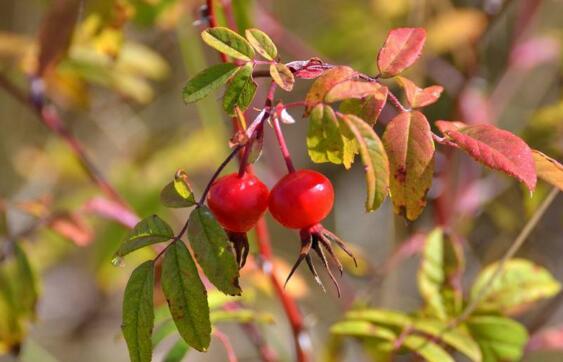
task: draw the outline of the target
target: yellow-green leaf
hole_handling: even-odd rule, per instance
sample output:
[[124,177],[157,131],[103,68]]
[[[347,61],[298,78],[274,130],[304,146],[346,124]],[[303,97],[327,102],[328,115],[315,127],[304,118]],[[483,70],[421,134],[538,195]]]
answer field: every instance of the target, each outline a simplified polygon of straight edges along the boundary
[[528,334],[526,330],[522,325],[515,321],[507,318],[489,315],[471,317],[467,322],[470,333],[480,346],[483,358],[483,362],[493,362],[504,361],[511,362],[519,361],[522,356],[524,347],[528,338]]
[[269,69],[272,80],[274,80],[279,87],[288,92],[292,90],[294,85],[295,81],[294,77],[291,71],[285,64],[281,63],[275,63],[271,64]]
[[383,136],[383,142],[389,158],[391,171],[390,187],[391,197],[396,213],[403,214],[410,220],[415,220],[422,212],[426,204],[426,194],[431,186],[434,167],[434,144],[429,124],[425,116],[417,111],[401,113],[391,120],[387,127]]
[[425,302],[429,313],[439,319],[445,320],[450,316],[455,316],[461,311],[462,305],[462,297],[460,283],[461,274],[463,269],[463,254],[458,244],[445,235],[441,228],[437,228],[427,235],[425,242],[418,274],[418,285],[419,291]]
[[268,60],[274,60],[277,56],[277,49],[275,45],[268,35],[260,30],[255,28],[245,30],[245,34],[246,38],[255,50],[263,57]]
[[340,119],[354,136],[356,140],[359,152],[363,162],[366,176],[367,191],[366,206],[366,211],[373,211],[381,205],[388,193],[389,189],[389,161],[383,145],[381,141],[371,126],[356,116],[352,115],[341,115]]
[[[492,311],[507,314],[517,312],[522,308],[530,304],[546,298],[552,297],[560,291],[561,287],[560,283],[544,268],[527,260],[521,259],[513,259],[506,262],[503,270],[486,292],[478,306],[478,310],[483,311]],[[498,267],[498,263],[493,263],[481,271],[477,277],[471,289],[470,300],[475,300]]]
[[306,142],[309,156],[313,162],[318,163],[330,162],[336,164],[343,164],[343,158],[344,143],[339,124],[335,114],[331,107],[319,103],[312,111],[310,115],[307,138]]
[[249,42],[241,36],[228,28],[222,27],[215,27],[204,30],[201,34],[203,41],[207,43],[207,44],[220,52],[240,60],[249,61],[253,59],[255,55],[255,52]]
[[180,208],[193,206],[196,202],[193,193],[189,184],[186,172],[182,170],[178,170],[173,181],[167,184],[160,193],[160,200],[165,206],[173,208]]

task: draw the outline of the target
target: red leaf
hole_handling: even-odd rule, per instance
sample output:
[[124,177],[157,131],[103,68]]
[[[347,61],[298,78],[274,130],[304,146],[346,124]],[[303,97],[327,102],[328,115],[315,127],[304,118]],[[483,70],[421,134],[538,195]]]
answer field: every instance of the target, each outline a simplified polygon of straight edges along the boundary
[[530,352],[540,350],[563,350],[563,326],[558,326],[553,328],[542,330],[534,334],[529,340],[526,346],[526,351]]
[[321,59],[317,58],[312,58],[307,61],[296,61],[285,64],[289,68],[294,72],[294,77],[302,79],[313,79],[318,77],[325,72],[326,69],[323,67],[323,63]]
[[435,85],[422,89],[417,86],[410,80],[406,78],[398,76],[396,79],[401,86],[404,90],[409,104],[412,108],[418,108],[427,106],[436,102],[439,98],[443,90],[442,86]]
[[530,191],[534,191],[537,181],[536,170],[531,150],[525,142],[514,134],[487,124],[471,125],[463,127],[459,122],[436,121],[436,125],[448,139],[460,148],[464,150],[475,159],[489,167],[506,173],[516,178],[524,183]]
[[390,31],[383,46],[378,54],[377,63],[382,77],[391,77],[400,73],[414,63],[420,55],[426,38],[426,31],[422,28],[398,28]]
[[390,190],[395,212],[403,214],[410,220],[416,219],[423,210],[426,204],[426,194],[431,185],[434,167],[434,144],[429,124],[425,116],[417,111],[401,113],[391,120],[387,127],[383,136],[383,142],[388,155],[391,169]]
[[345,66],[338,66],[327,71],[315,81],[306,95],[305,104],[306,107],[305,112],[306,117],[316,105],[323,102],[325,96],[336,84],[352,78],[357,74],[352,68]]

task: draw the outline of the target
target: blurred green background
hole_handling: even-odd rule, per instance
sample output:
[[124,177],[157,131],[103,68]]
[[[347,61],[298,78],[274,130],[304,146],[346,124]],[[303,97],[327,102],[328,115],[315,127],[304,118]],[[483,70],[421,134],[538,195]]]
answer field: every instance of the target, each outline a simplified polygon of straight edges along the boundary
[[[442,84],[446,89],[440,101],[426,110],[428,120],[462,120],[468,123],[490,122],[524,137],[530,145],[560,160],[563,156],[563,100],[562,93],[563,1],[442,0],[315,0],[311,1],[233,0],[239,26],[257,26],[273,37],[285,62],[317,56],[334,64],[347,64],[369,74],[376,74],[376,54],[390,28],[401,26],[424,26],[429,35],[422,59],[407,74],[421,85]],[[202,28],[198,10],[202,2],[175,0],[91,0],[80,3],[79,17],[70,49],[61,62],[45,76],[47,95],[59,109],[66,124],[85,147],[87,155],[141,216],[158,213],[182,226],[186,211],[172,212],[159,204],[159,192],[179,167],[189,172],[195,192],[201,192],[214,170],[227,154],[231,121],[220,111],[220,93],[194,106],[185,106],[180,91],[188,78],[207,66],[219,61],[217,54],[202,45],[198,35]],[[34,113],[0,89],[0,201],[11,235],[17,235],[39,277],[40,297],[36,316],[22,345],[24,361],[128,361],[127,350],[120,333],[122,293],[131,269],[153,253],[148,249],[128,256],[123,267],[112,267],[111,258],[127,231],[124,227],[91,214],[84,205],[101,194],[87,177],[65,143],[40,123]],[[307,124],[297,109],[292,112],[298,123],[284,128],[297,167],[319,169],[332,179],[336,192],[336,207],[325,224],[349,242],[363,258],[362,269],[343,275],[343,297],[338,299],[331,289],[324,295],[303,268],[287,288],[298,300],[311,334],[312,349],[321,362],[330,325],[341,317],[345,309],[358,302],[404,310],[414,310],[421,304],[416,288],[417,257],[408,258],[384,276],[375,272],[411,233],[430,230],[434,224],[433,202],[418,221],[410,224],[393,215],[389,200],[377,212],[365,214],[363,204],[365,190],[362,168],[357,165],[347,172],[334,165],[311,165],[305,145]],[[430,199],[449,193],[451,224],[464,238],[467,261],[466,283],[484,265],[500,257],[545,196],[549,187],[541,182],[533,196],[509,178],[474,165],[464,154],[448,154],[450,178],[435,179]],[[25,91],[36,61],[38,31],[54,0],[0,0],[0,73]],[[276,323],[259,328],[282,360],[292,360],[291,334],[282,310],[264,276],[252,266],[243,274],[242,285],[248,292],[249,306],[274,315]],[[560,195],[519,254],[548,268],[558,280],[563,280],[563,203]],[[522,319],[532,331],[563,325],[562,297],[558,296],[528,311]],[[274,223],[268,215],[274,250],[284,278],[299,249],[298,236]],[[255,170],[269,187],[284,173],[284,164],[268,127],[263,155]],[[258,360],[255,349],[236,324],[220,327],[229,336],[241,362]],[[188,361],[226,361],[223,346],[214,339],[207,354],[190,351]],[[293,93],[276,95],[288,102],[302,100],[311,82],[298,83]],[[527,361],[563,360],[562,351],[528,355]],[[358,345],[351,344],[346,351],[348,361],[368,360]],[[158,347],[153,358],[158,362],[173,340]],[[266,89],[260,86],[255,105],[263,104]],[[59,223],[41,224],[41,220],[56,213]],[[389,108],[382,114],[382,123],[394,114]],[[0,361],[16,360],[5,355]]]

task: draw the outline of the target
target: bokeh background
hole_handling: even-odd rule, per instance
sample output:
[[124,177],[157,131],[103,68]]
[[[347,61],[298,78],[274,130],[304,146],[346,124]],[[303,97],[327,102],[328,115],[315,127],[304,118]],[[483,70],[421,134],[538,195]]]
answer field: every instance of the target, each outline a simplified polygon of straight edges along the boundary
[[[369,74],[376,74],[376,55],[390,27],[423,25],[429,33],[423,57],[407,74],[421,85],[442,84],[446,90],[440,101],[426,110],[429,120],[462,120],[468,123],[491,123],[524,137],[532,146],[561,161],[563,154],[563,56],[563,2],[559,0],[345,0],[232,0],[243,9],[236,20],[260,28],[273,37],[285,62],[317,56],[334,64],[347,64]],[[216,53],[203,46],[198,35],[202,28],[200,1],[168,0],[90,0],[81,2],[78,21],[68,55],[45,77],[46,94],[99,169],[141,216],[157,213],[180,227],[187,213],[162,208],[158,193],[180,167],[189,173],[195,192],[201,192],[213,172],[229,151],[230,120],[220,111],[220,92],[196,105],[185,106],[181,89],[190,76],[219,60]],[[38,275],[40,294],[37,316],[22,343],[21,361],[71,362],[128,361],[126,347],[120,333],[121,300],[126,280],[134,267],[154,253],[148,249],[129,255],[121,267],[112,266],[111,257],[127,232],[125,227],[91,213],[92,202],[102,198],[65,143],[38,120],[36,114],[0,87],[0,213],[5,214],[10,235],[17,235]],[[483,169],[458,152],[438,156],[438,171],[450,175],[436,178],[429,195],[430,203],[420,220],[410,224],[395,216],[388,201],[375,213],[365,214],[363,170],[358,164],[348,171],[334,165],[311,165],[305,146],[307,124],[297,109],[290,111],[298,122],[284,128],[297,167],[318,169],[331,178],[336,188],[336,206],[325,225],[346,239],[362,258],[361,269],[348,271],[342,279],[343,297],[338,299],[331,288],[324,294],[302,267],[287,289],[298,301],[310,332],[312,348],[318,360],[323,362],[329,327],[355,302],[409,311],[421,306],[416,287],[417,255],[409,256],[387,269],[392,252],[413,234],[430,230],[436,222],[434,199],[446,194],[450,226],[462,236],[468,264],[463,283],[468,284],[480,268],[501,256],[550,189],[542,182],[533,196],[509,177]],[[0,73],[27,94],[28,78],[36,65],[39,29],[56,0],[0,0]],[[290,328],[266,278],[251,265],[244,273],[242,281],[248,304],[258,311],[272,314],[276,324],[260,326],[262,334],[283,360],[293,360]],[[558,280],[563,280],[563,203],[560,195],[518,254],[547,267]],[[528,311],[521,320],[534,332],[563,325],[563,299],[560,295]],[[299,249],[298,236],[274,223],[267,217],[279,269],[284,278]],[[267,127],[264,153],[255,170],[269,187],[285,172],[271,129]],[[257,352],[236,324],[221,327],[234,346],[240,361],[258,361]],[[207,354],[190,351],[186,361],[226,361],[223,345],[214,339]],[[528,353],[528,361],[561,361],[563,354],[556,350]],[[302,81],[291,94],[277,93],[286,102],[302,100],[311,82]],[[346,361],[368,360],[353,342],[346,349]],[[157,348],[153,359],[158,362],[173,341],[172,337]],[[110,10],[117,2],[126,21],[120,23]],[[381,118],[382,125],[394,115],[394,109],[385,109]],[[265,89],[260,86],[255,105],[263,104]],[[3,356],[0,361],[17,360],[12,356]],[[447,157],[448,169],[439,169]]]

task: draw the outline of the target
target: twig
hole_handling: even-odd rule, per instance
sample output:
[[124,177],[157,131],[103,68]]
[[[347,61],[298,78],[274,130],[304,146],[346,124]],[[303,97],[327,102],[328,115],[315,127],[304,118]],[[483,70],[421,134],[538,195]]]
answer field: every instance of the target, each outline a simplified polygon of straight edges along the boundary
[[218,329],[216,327],[213,331],[213,335],[219,339],[224,346],[226,351],[227,355],[228,362],[237,362],[238,360],[236,354],[232,345],[228,337]]
[[109,183],[87,155],[81,143],[76,139],[72,133],[64,124],[55,108],[51,106],[47,106],[37,105],[31,102],[30,98],[1,73],[0,76],[0,87],[2,88],[38,116],[39,120],[53,132],[63,139],[70,148],[93,183],[97,185],[104,194],[121,205],[131,210],[130,206],[119,194],[111,184]]
[[477,295],[453,323],[453,328],[467,319],[475,310],[482,301],[495,281],[503,272],[506,262],[512,258],[521,247],[540,220],[546,211],[558,194],[559,190],[558,188],[554,187],[531,218],[524,227],[513,243],[503,256],[494,272],[491,276],[479,291]]
[[[268,268],[263,268],[265,274],[269,275],[277,297],[282,303],[284,311],[291,326],[293,334],[296,353],[296,360],[299,362],[305,362],[309,361],[308,354],[303,345],[303,341],[306,336],[304,328],[303,318],[294,299],[284,291],[281,283],[277,278],[275,272],[275,267],[273,264],[273,256],[271,250],[270,238],[268,228],[263,217],[259,219],[255,228],[256,236],[260,257]],[[205,0],[210,14],[209,25],[212,27],[216,26],[215,17],[215,10],[213,4],[213,0]],[[248,172],[252,173],[252,168],[248,166]],[[262,357],[265,361],[267,356],[262,353]],[[271,99],[267,99],[266,103],[274,101]],[[226,62],[226,56],[224,60],[222,57],[223,62]]]

